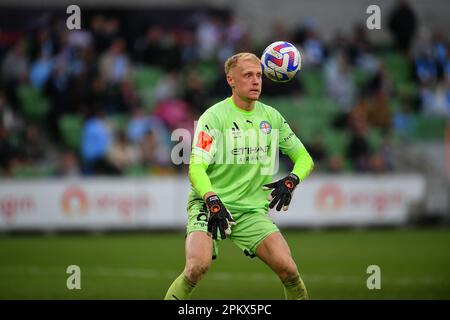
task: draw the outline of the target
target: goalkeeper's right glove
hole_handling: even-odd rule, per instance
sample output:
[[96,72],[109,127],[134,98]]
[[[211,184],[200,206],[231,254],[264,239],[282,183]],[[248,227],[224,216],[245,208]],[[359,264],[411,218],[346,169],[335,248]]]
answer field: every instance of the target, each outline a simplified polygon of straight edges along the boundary
[[235,224],[235,222],[232,217],[229,211],[225,207],[217,195],[210,195],[206,200],[206,205],[209,212],[208,227],[208,233],[210,233],[213,239],[217,239],[217,229],[219,229],[222,239],[226,239],[226,235],[231,235],[231,226]]

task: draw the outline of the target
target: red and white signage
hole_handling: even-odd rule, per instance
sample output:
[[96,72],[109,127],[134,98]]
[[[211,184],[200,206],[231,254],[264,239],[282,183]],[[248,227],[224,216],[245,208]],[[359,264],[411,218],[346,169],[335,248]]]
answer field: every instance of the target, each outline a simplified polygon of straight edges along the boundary
[[[153,229],[157,228],[180,229],[185,228],[187,219],[186,206],[190,188],[188,179],[179,177],[153,177],[148,179],[99,179],[20,181],[1,181],[0,186],[0,230],[63,230],[70,229],[93,230],[120,229]],[[423,177],[414,175],[391,175],[387,176],[312,176],[297,187],[288,212],[277,212],[273,210],[269,213],[278,226],[304,226],[308,227],[390,225],[401,225],[409,221],[410,207],[423,199],[425,192],[425,182]]]
[[339,177],[319,176],[304,181],[296,189],[288,214],[271,211],[272,218],[280,225],[319,226],[337,226],[396,225],[405,224],[409,219],[410,206],[422,200],[425,194],[425,180],[420,176],[410,175],[394,176],[370,176],[343,176]]

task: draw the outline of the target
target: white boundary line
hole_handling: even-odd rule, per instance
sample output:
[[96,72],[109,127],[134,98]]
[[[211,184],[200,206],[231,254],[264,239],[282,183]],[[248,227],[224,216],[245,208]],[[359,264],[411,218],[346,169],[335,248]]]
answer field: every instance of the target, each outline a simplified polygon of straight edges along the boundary
[[[82,276],[112,277],[135,278],[149,279],[156,278],[174,279],[181,273],[181,269],[178,271],[170,270],[164,271],[153,269],[93,267],[81,266],[81,272]],[[0,266],[0,279],[5,276],[54,276],[60,274],[66,275],[66,267],[62,267],[52,266],[48,267],[28,266]],[[263,281],[280,282],[275,274],[256,272],[215,272],[211,271],[205,276],[212,279],[222,281],[252,281],[259,282]],[[302,273],[302,277],[306,283],[352,284],[360,284],[365,288],[368,275],[362,273],[361,276],[312,274]],[[449,279],[439,278],[432,276],[422,276],[418,276],[386,277],[382,277],[383,286],[388,285],[408,286],[417,285],[434,285],[438,284],[445,285],[449,285]]]

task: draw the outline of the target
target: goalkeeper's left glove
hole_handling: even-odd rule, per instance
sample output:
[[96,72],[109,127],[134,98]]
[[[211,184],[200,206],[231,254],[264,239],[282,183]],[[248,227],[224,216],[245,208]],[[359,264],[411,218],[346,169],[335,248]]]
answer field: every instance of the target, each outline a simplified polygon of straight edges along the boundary
[[300,181],[299,177],[291,172],[287,177],[272,183],[266,184],[263,186],[263,190],[268,191],[266,190],[274,189],[268,197],[268,200],[271,201],[269,205],[271,209],[278,203],[276,210],[280,211],[282,207],[284,211],[288,210],[289,205],[291,201],[293,191],[296,187]]

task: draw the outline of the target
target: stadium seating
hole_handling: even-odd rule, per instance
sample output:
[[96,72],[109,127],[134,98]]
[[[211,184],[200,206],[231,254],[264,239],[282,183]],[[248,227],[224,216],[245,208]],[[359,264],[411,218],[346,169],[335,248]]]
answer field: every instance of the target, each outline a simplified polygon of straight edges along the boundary
[[414,120],[414,136],[416,140],[435,140],[444,138],[444,134],[446,123],[445,119],[441,117],[433,116],[416,116]]
[[354,68],[351,72],[351,77],[353,82],[357,88],[362,88],[366,86],[368,82],[371,78],[372,77],[372,73],[365,70]]
[[142,101],[145,108],[150,110],[154,104],[154,89],[157,84],[163,75],[163,70],[157,67],[149,66],[136,66],[132,73],[132,77],[134,86],[139,97]]
[[320,97],[324,96],[324,88],[325,88],[323,75],[322,70],[306,70],[300,74],[299,78],[304,88],[307,95],[313,97]]
[[219,75],[218,71],[217,66],[216,64],[208,61],[204,61],[198,65],[196,72],[199,76],[203,83],[207,89],[211,89],[214,84],[216,81]]
[[382,132],[380,129],[372,128],[367,135],[367,139],[371,152],[374,152],[380,148],[383,139]]
[[82,133],[83,124],[83,120],[82,116],[78,115],[65,115],[60,118],[58,125],[60,134],[61,134],[61,138],[65,146],[72,150],[76,151],[80,150]]
[[151,172],[150,168],[146,166],[138,164],[136,165],[132,165],[127,167],[125,170],[124,174],[129,177],[141,177],[149,175]]
[[349,132],[343,131],[334,130],[328,129],[323,134],[323,138],[325,149],[328,155],[332,156],[333,155],[339,155],[344,156],[349,142]]
[[117,132],[117,131],[121,130],[126,132],[130,120],[130,116],[127,114],[114,114],[116,115],[109,116],[107,121],[113,130]]
[[48,101],[40,91],[40,90],[32,86],[28,85],[23,85],[18,88],[18,92],[17,90],[21,110],[23,114],[27,120],[42,122],[49,109]]
[[399,90],[402,85],[410,82],[412,78],[410,66],[407,58],[402,53],[394,51],[388,51],[381,55],[381,58],[387,69],[394,83],[395,89]]

